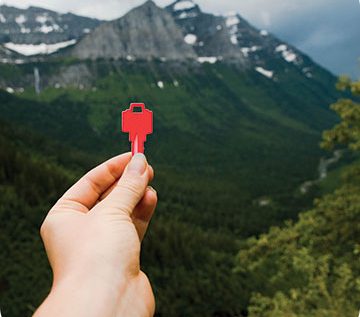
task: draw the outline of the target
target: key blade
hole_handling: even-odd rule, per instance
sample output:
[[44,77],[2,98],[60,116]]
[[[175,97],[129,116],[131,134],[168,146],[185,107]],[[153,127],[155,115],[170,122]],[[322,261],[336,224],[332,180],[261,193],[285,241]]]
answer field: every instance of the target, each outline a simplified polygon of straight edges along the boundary
[[138,140],[138,136],[136,136],[134,141],[132,143],[132,154],[134,155],[138,153],[139,153]]
[[132,155],[134,155],[140,153],[144,154],[144,142],[140,140],[140,139],[137,135],[132,143]]

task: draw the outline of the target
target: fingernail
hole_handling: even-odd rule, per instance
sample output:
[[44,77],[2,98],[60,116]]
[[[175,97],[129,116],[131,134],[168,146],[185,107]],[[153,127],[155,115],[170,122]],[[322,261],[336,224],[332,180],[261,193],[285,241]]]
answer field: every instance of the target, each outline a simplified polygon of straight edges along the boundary
[[137,173],[141,175],[145,172],[147,167],[147,163],[145,155],[141,153],[140,153],[133,156],[128,166],[128,171]]
[[152,191],[156,194],[157,194],[157,192],[152,186],[148,186],[148,189]]

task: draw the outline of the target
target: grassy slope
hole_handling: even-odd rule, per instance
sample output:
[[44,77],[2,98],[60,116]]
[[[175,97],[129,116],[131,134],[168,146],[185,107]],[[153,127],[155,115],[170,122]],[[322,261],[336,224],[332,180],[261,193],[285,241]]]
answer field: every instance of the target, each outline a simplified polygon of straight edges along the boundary
[[[320,154],[318,147],[319,132],[333,122],[334,117],[327,109],[327,105],[334,97],[333,90],[328,86],[329,93],[325,93],[325,88],[312,83],[302,75],[297,74],[295,68],[288,71],[286,79],[280,77],[278,82],[274,82],[254,72],[239,72],[235,68],[220,64],[203,66],[199,69],[173,69],[158,63],[147,65],[129,64],[121,66],[103,62],[89,65],[97,77],[95,84],[98,91],[48,88],[37,98],[29,88],[19,101],[2,102],[2,116],[14,122],[27,125],[56,139],[94,154],[100,159],[128,149],[127,137],[120,134],[120,112],[132,101],[145,101],[155,114],[155,134],[148,138],[147,153],[158,172],[158,185],[161,191],[172,197],[174,191],[186,192],[189,187],[193,189],[196,199],[188,196],[180,197],[183,203],[192,204],[203,210],[211,210],[214,219],[209,219],[208,214],[190,215],[198,224],[214,227],[218,227],[218,220],[223,218],[224,210],[233,210],[224,221],[231,229],[246,235],[257,232],[244,223],[250,213],[263,214],[265,218],[262,225],[252,218],[258,224],[249,226],[260,229],[287,217],[293,217],[302,205],[293,200],[293,193],[304,180],[314,178]],[[249,207],[253,200],[266,195],[284,206],[285,215],[272,208]],[[58,70],[62,63],[40,64],[42,73],[49,74]],[[20,71],[28,74],[32,66],[26,65]],[[165,89],[157,88],[156,82],[164,81]],[[214,197],[218,197],[215,202],[203,203]],[[185,212],[180,214],[187,220],[190,214]],[[174,79],[180,83],[179,87],[174,87]],[[290,212],[289,205],[298,207]],[[221,211],[215,206],[224,206]],[[199,207],[196,200],[202,201]]]

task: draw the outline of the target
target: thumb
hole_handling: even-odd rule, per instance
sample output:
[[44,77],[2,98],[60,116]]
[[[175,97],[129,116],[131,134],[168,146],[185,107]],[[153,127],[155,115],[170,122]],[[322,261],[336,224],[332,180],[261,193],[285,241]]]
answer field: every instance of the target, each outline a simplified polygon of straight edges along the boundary
[[131,215],[134,209],[141,200],[144,195],[150,179],[148,164],[146,158],[143,154],[136,154],[131,160],[117,184],[110,194],[94,208],[102,212],[116,213],[123,212],[129,215]]

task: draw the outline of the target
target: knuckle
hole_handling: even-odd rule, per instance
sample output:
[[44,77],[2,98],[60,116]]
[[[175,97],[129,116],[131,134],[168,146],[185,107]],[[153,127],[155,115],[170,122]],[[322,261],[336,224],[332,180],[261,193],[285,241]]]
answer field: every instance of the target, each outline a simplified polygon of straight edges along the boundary
[[107,214],[113,216],[123,216],[122,220],[125,219],[126,219],[131,215],[132,211],[130,207],[124,204],[119,203],[117,206],[110,205],[106,207],[107,211]]
[[48,229],[49,225],[47,219],[47,217],[43,222],[40,228],[40,235],[43,240],[46,236],[49,228]]
[[141,194],[143,185],[142,184],[141,180],[137,178],[127,178],[121,186],[124,191],[128,195],[130,195],[135,198],[139,198]]
[[53,230],[53,221],[51,221],[51,217],[47,216],[43,222],[40,228],[40,235],[43,240],[47,238],[51,233]]

